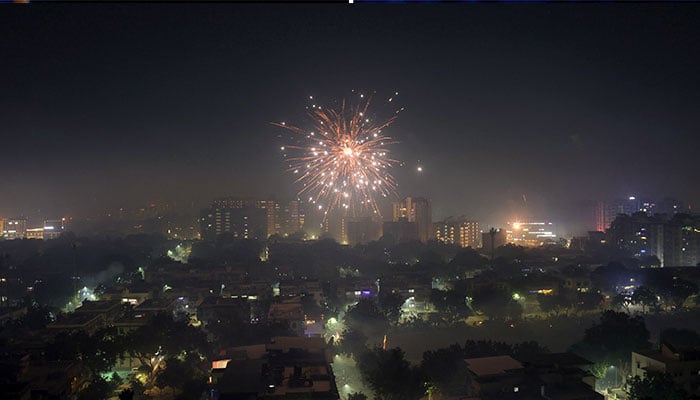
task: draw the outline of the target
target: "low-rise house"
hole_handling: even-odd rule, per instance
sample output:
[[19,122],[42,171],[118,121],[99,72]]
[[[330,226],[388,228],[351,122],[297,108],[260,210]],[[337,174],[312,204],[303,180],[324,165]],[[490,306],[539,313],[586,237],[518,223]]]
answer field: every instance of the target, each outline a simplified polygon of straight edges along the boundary
[[632,352],[631,361],[631,375],[642,378],[646,376],[647,372],[653,371],[670,374],[678,385],[691,395],[700,395],[700,346],[672,344],[668,341],[662,339],[658,349],[648,350],[641,350]]
[[271,304],[268,314],[268,320],[272,322],[284,322],[288,323],[290,330],[298,336],[304,336],[306,323],[303,307],[299,298],[295,298],[291,299],[286,299],[279,303],[275,303]]
[[330,362],[332,358],[323,338],[275,337],[270,343],[258,345],[233,348],[222,352],[219,359],[214,359],[211,379],[213,398],[219,400],[284,400],[299,399],[340,400]]

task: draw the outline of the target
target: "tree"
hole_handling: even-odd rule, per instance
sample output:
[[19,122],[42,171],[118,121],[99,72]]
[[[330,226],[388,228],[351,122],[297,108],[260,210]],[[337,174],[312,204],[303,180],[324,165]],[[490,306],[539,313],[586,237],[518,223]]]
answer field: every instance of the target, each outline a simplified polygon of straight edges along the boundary
[[116,387],[109,382],[103,378],[99,376],[92,380],[90,384],[79,392],[77,398],[79,400],[101,400],[106,399],[111,396],[112,393]]
[[92,379],[101,373],[109,371],[113,367],[120,352],[120,348],[119,339],[114,328],[103,328],[90,335],[83,331],[71,333],[61,333],[56,336],[52,344],[47,350],[47,357],[52,360],[71,360],[80,359]]
[[120,392],[119,397],[118,395],[119,400],[134,400],[134,391],[130,389],[125,389]]
[[652,290],[661,297],[666,305],[675,308],[682,307],[686,299],[690,296],[698,292],[698,287],[693,282],[674,276],[666,271],[654,270],[654,274],[647,280]]
[[419,369],[411,366],[404,356],[404,352],[399,348],[384,350],[379,347],[365,352],[360,356],[357,364],[364,380],[381,399],[388,400],[417,400],[424,396],[425,390],[423,385],[424,380]]
[[583,339],[572,346],[571,350],[595,363],[600,363],[608,365],[616,365],[624,370],[629,364],[629,356],[632,351],[650,348],[649,339],[650,335],[641,316],[631,317],[625,313],[608,310],[601,315],[599,322],[586,330]]
[[449,271],[452,276],[457,275],[462,275],[466,272],[472,271],[488,266],[488,259],[480,255],[478,252],[471,248],[466,248],[457,253],[453,259],[448,263]]
[[689,398],[685,391],[675,385],[673,378],[670,374],[653,371],[647,371],[647,375],[643,378],[636,376],[631,379],[629,386],[628,394],[630,400],[684,400]]
[[442,348],[437,350],[424,352],[421,364],[421,369],[431,385],[436,388],[439,392],[449,396],[467,395],[469,384],[469,372],[464,359],[463,349],[456,344],[446,348]]
[[526,342],[515,343],[512,347],[512,352],[508,353],[514,358],[520,360],[528,360],[537,358],[545,354],[551,353],[547,347],[541,346],[538,342],[534,341],[524,341]]
[[393,324],[397,324],[399,320],[401,313],[401,309],[405,301],[405,299],[400,294],[392,292],[386,291],[381,291],[378,296],[378,303],[379,307],[386,317],[389,322]]
[[166,313],[157,314],[148,324],[129,333],[124,340],[124,347],[129,354],[139,360],[148,374],[149,381],[152,381],[165,358],[177,356],[181,353],[195,352],[204,355],[208,355],[208,346],[205,335],[199,330],[189,325],[184,321],[174,321],[170,315]]
[[573,307],[576,303],[576,294],[572,289],[560,288],[551,294],[538,294],[538,301],[542,311],[548,313],[553,313],[558,314]]
[[630,308],[629,308],[631,304],[626,295],[622,293],[619,293],[612,297],[612,305],[617,308],[620,309],[624,309],[627,314],[631,313],[630,312]]
[[591,290],[590,291],[577,293],[577,299],[576,308],[583,311],[588,310],[593,310],[597,308],[601,305],[603,301],[603,297],[598,290]]
[[634,304],[638,304],[642,306],[642,313],[645,313],[645,308],[647,307],[654,308],[658,306],[658,296],[652,289],[644,285],[637,288],[634,292],[632,296],[632,301]]
[[503,355],[509,355],[517,359],[534,359],[542,355],[550,353],[546,347],[540,346],[538,342],[534,341],[529,341],[518,343],[511,345],[504,342],[487,340],[467,340],[464,345],[463,352],[464,358],[476,358]]
[[429,299],[436,309],[453,322],[462,321],[472,313],[468,306],[466,296],[464,293],[458,290],[450,290],[444,291],[436,289],[432,289]]
[[609,292],[614,290],[616,284],[626,278],[628,279],[629,272],[625,266],[618,262],[612,262],[608,264],[597,268],[591,273],[591,280],[594,286]]
[[156,378],[157,385],[162,388],[170,387],[177,390],[178,398],[187,399],[195,399],[200,397],[206,385],[206,379],[205,372],[199,367],[202,363],[199,355],[195,353],[188,353],[183,357],[171,357],[166,359]]
[[346,325],[356,329],[365,328],[370,331],[373,335],[385,332],[389,326],[389,322],[384,313],[380,310],[375,302],[371,299],[361,298],[356,305],[351,307],[347,312],[345,316]]
[[343,333],[337,348],[339,353],[357,358],[362,353],[368,349],[366,348],[367,336],[362,331],[352,328],[350,328],[343,331]]
[[28,308],[27,314],[23,316],[20,320],[20,324],[25,327],[32,331],[42,329],[51,322],[51,309],[47,306],[40,306],[35,304],[31,304]]
[[364,393],[360,392],[358,393],[352,393],[348,395],[348,400],[368,400],[367,396]]
[[495,320],[512,319],[519,319],[522,314],[522,307],[517,301],[513,299],[512,295],[506,291],[491,287],[487,288],[483,288],[473,294],[473,304],[475,308],[481,311],[491,319]]

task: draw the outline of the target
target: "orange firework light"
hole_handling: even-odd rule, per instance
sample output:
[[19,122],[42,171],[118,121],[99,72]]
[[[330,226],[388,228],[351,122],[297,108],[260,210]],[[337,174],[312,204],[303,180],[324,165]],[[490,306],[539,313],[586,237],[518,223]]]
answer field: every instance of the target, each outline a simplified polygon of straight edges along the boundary
[[[294,181],[302,186],[298,194],[301,198],[318,205],[319,210],[325,208],[326,213],[337,208],[346,210],[353,217],[367,211],[380,214],[377,199],[387,197],[395,193],[397,184],[389,169],[400,162],[389,157],[389,147],[397,142],[382,132],[395,121],[400,110],[395,112],[391,118],[376,123],[368,114],[370,99],[361,94],[354,104],[343,100],[338,108],[327,108],[313,104],[308,107],[309,129],[288,125],[284,122],[272,124],[293,132],[295,143],[281,148],[288,162],[288,170],[299,177]],[[387,101],[392,103],[393,97]]]

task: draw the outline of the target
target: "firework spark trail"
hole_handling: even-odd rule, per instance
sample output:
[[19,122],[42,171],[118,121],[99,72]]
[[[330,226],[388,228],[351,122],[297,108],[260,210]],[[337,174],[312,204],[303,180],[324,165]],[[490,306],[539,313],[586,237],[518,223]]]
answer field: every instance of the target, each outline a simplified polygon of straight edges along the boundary
[[303,198],[308,197],[309,201],[316,204],[327,213],[336,208],[344,209],[353,217],[364,211],[380,214],[377,197],[386,197],[396,192],[397,184],[389,169],[400,162],[389,157],[389,146],[396,143],[390,136],[383,135],[382,130],[392,124],[397,117],[398,111],[389,119],[376,123],[368,115],[370,99],[368,98],[352,106],[343,101],[338,109],[320,107],[314,104],[309,108],[310,130],[281,123],[272,123],[294,133],[298,144],[283,146],[281,150],[296,153],[287,159],[289,171],[300,176],[294,181],[302,185],[299,195]]

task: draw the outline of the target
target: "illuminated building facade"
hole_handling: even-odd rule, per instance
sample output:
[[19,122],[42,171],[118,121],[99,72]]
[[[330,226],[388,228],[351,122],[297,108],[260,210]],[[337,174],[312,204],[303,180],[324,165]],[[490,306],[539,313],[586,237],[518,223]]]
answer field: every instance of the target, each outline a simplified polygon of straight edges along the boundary
[[43,226],[38,228],[27,228],[26,233],[26,238],[29,239],[36,239],[43,240],[44,238],[44,230]]
[[636,257],[655,256],[659,259],[661,267],[696,266],[700,261],[700,216],[677,213],[669,220],[666,214],[657,214],[651,217],[641,211],[630,216],[626,215],[619,215],[613,222],[606,234],[606,240],[619,248],[629,251]]
[[397,222],[402,218],[406,218],[407,221],[415,223],[418,237],[418,240],[424,243],[433,238],[432,207],[429,199],[418,197],[419,198],[406,197],[403,201],[392,203],[393,222]]
[[268,235],[269,224],[268,209],[262,208],[267,202],[231,197],[214,200],[211,208],[203,210],[200,216],[200,230],[202,238],[208,240],[214,240],[219,235],[224,234],[228,234],[235,238],[250,239],[267,239]]
[[214,200],[210,208],[202,210],[199,220],[201,237],[208,240],[212,240],[218,235],[229,232],[235,238],[250,238],[265,239],[274,234],[289,235],[304,229],[305,219],[304,204],[297,200],[282,204],[273,200],[261,200],[233,197],[227,197]]
[[26,238],[27,234],[27,218],[15,218],[13,219],[6,219],[4,223],[2,234],[3,238],[9,240]]
[[509,228],[507,231],[507,241],[516,245],[530,247],[536,247],[551,243],[557,243],[557,237],[553,230],[553,222],[514,222],[509,224]]
[[481,233],[479,229],[479,223],[475,221],[470,221],[463,217],[457,218],[451,217],[435,224],[435,238],[439,241],[449,244],[455,244],[464,248],[466,247],[477,248],[481,247]]
[[58,238],[65,230],[65,226],[66,218],[60,218],[62,219],[45,220],[43,227],[43,238],[47,240]]
[[651,217],[642,212],[636,212],[631,215],[623,214],[619,214],[612,223],[606,233],[608,242],[615,244],[619,248],[630,251],[635,257],[654,256],[658,257],[661,262],[661,266],[663,266],[665,257],[664,253],[664,229],[665,219],[660,216]]
[[283,235],[290,235],[296,232],[302,231],[304,229],[305,221],[305,213],[304,206],[300,200],[293,200],[278,207],[278,212],[277,217],[278,221],[277,226],[279,226],[279,233]]
[[642,212],[650,216],[657,214],[666,214],[669,218],[678,213],[684,212],[685,208],[683,202],[677,200],[669,197],[665,198],[658,203],[648,198],[639,198],[636,196],[630,196],[625,199],[619,199],[611,201],[601,201],[597,203],[595,214],[596,221],[595,225],[597,231],[604,232],[610,227],[612,222],[618,215],[623,214],[630,216],[638,212]]

